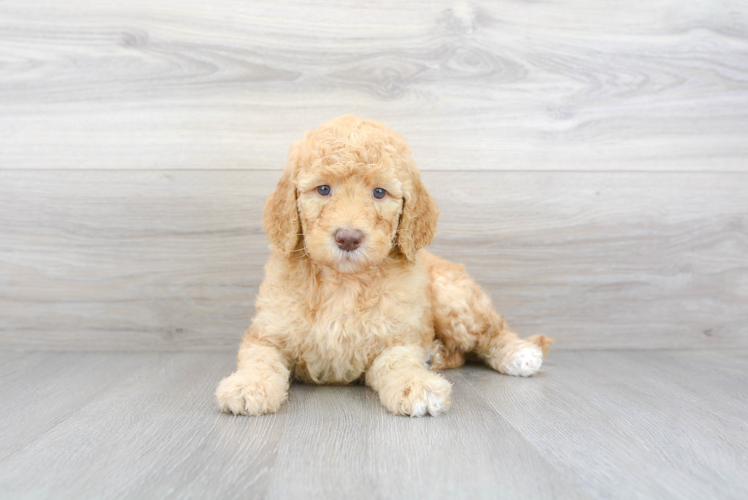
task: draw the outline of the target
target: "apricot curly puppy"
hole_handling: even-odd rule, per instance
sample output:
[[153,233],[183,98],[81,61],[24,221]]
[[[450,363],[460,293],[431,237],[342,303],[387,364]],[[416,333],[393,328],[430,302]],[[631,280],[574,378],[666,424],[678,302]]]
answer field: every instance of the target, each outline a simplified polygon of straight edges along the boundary
[[314,384],[346,384],[361,379],[379,394],[382,404],[394,414],[415,416],[438,415],[450,406],[451,383],[432,370],[459,367],[467,355],[474,354],[496,370],[507,375],[530,376],[538,371],[553,339],[542,336],[520,340],[493,307],[488,296],[461,267],[420,249],[430,244],[435,232],[439,209],[423,185],[405,140],[378,122],[343,116],[320,126],[291,147],[287,167],[264,207],[263,224],[273,250],[256,301],[256,315],[240,346],[235,373],[221,381],[215,395],[222,411],[252,415],[276,412],[285,400],[291,378]]

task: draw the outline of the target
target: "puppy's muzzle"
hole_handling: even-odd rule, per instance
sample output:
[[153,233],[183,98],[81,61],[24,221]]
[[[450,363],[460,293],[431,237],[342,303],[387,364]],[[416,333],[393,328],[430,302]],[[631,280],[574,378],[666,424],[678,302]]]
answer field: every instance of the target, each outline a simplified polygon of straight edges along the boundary
[[355,251],[360,245],[364,238],[363,234],[360,230],[343,228],[336,231],[334,237],[336,243],[341,250],[348,252]]

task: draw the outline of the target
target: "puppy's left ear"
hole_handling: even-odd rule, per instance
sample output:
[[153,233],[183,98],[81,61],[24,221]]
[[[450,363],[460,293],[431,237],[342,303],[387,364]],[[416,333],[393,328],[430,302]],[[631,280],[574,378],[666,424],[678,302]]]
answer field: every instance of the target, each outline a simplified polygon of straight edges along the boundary
[[291,178],[293,172],[296,168],[298,156],[298,145],[293,145],[290,152],[287,166],[275,190],[266,200],[263,211],[263,226],[270,242],[287,257],[296,249],[301,238],[301,229],[298,212],[296,188]]
[[414,262],[419,249],[429,245],[435,236],[437,222],[439,211],[435,201],[422,184],[418,170],[413,165],[410,186],[404,186],[403,195],[403,209],[398,230],[397,244],[400,250],[410,262]]

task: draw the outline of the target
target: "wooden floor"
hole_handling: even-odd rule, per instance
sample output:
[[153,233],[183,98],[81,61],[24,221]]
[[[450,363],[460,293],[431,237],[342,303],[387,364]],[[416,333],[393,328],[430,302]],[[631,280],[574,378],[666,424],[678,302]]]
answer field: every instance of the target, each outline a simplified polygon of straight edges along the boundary
[[531,379],[510,378],[476,365],[444,372],[455,385],[452,411],[438,418],[411,419],[391,416],[379,405],[376,395],[364,386],[336,387],[293,386],[288,404],[276,415],[255,418],[235,417],[219,413],[211,396],[217,381],[232,370],[234,353],[0,352],[0,498],[522,498],[748,498],[748,351],[575,351],[553,353],[541,375]]

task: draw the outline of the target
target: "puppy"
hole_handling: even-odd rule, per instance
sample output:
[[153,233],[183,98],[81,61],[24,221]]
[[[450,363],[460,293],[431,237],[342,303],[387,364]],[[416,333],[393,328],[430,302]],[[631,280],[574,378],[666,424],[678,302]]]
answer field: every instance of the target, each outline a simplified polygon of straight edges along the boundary
[[529,377],[538,371],[553,339],[543,336],[519,339],[493,307],[489,297],[460,266],[421,250],[434,238],[438,214],[436,203],[423,185],[405,140],[381,123],[345,115],[320,126],[291,147],[286,168],[276,188],[264,205],[263,223],[272,251],[256,301],[256,314],[239,348],[236,371],[219,383],[215,396],[222,411],[253,416],[277,411],[286,399],[291,378],[313,384],[347,384],[361,379],[378,394],[383,406],[396,415],[420,416],[441,414],[450,406],[451,384],[433,370],[460,367],[468,356],[476,356],[499,373]]

